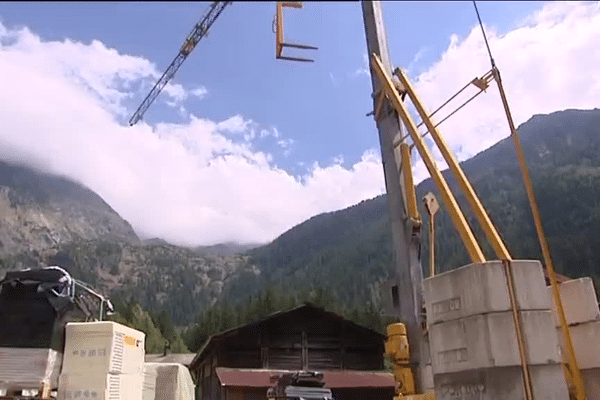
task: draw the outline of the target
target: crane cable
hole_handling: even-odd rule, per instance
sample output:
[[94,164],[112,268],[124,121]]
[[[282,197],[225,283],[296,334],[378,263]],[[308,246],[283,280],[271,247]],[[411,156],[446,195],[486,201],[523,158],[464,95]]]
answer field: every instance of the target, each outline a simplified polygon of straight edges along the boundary
[[483,36],[487,49],[490,59],[492,68],[495,68],[495,63],[493,58],[492,55],[483,25],[477,7],[476,2],[477,1],[473,0],[473,5],[474,5],[477,16],[483,35]]
[[[533,400],[533,388],[527,354],[527,346],[523,336],[522,319],[518,308],[516,296],[514,289],[514,278],[511,265],[511,260],[502,260],[505,267],[506,278],[513,317],[514,324],[522,370],[522,383],[526,400]],[[472,0],[482,32],[492,67],[492,72],[497,82],[504,105],[505,110],[513,138],[515,138],[516,130],[514,129],[507,102],[504,101],[505,99],[499,73],[494,61],[485,32],[484,27],[479,14],[475,0]],[[519,149],[517,145],[517,153],[521,156]],[[520,161],[525,161],[521,157]]]
[[[503,87],[499,71],[495,64],[478,10],[475,0],[472,1],[478,18],[490,59],[494,76],[497,83],[514,142],[517,155],[524,181],[526,192],[530,205],[538,238],[543,255],[551,285],[561,330],[567,350],[565,360],[565,365],[567,372],[567,379],[569,386],[573,385],[574,397],[578,400],[583,400],[587,399],[586,391],[580,369],[578,365],[561,298],[549,248],[543,228],[541,217],[531,182],[529,171],[526,164],[518,133],[515,127]],[[522,365],[523,368],[525,389],[527,391],[531,389],[531,383],[526,365]],[[571,392],[571,386],[568,391]]]

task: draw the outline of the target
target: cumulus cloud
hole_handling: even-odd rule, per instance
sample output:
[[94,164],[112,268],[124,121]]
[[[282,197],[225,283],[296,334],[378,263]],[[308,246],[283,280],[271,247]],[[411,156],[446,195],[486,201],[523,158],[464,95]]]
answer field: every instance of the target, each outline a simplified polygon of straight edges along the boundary
[[[600,2],[553,2],[547,4],[538,12],[528,18],[515,29],[502,35],[492,26],[485,27],[494,58],[501,72],[503,82],[516,126],[536,115],[569,108],[589,109],[600,107],[600,53],[597,46],[600,41]],[[484,75],[491,67],[479,25],[475,25],[468,36],[461,40],[455,35],[450,38],[450,44],[439,60],[419,76],[415,83],[415,87],[431,112],[475,77]],[[440,126],[442,133],[462,161],[489,147],[510,134],[496,85],[493,81],[488,90]],[[435,117],[437,122],[477,91],[473,87]]]
[[274,138],[279,138],[280,134],[278,130],[274,127],[270,128],[272,129],[261,129],[260,134],[260,138],[265,138],[271,136]]
[[[13,30],[0,24],[0,150],[5,158],[29,163],[50,172],[66,175],[83,183],[98,193],[143,236],[158,236],[175,243],[193,245],[235,241],[246,242],[267,241],[313,215],[346,207],[384,192],[385,188],[378,150],[366,150],[359,161],[345,168],[339,159],[326,166],[313,163],[304,176],[297,177],[274,165],[272,154],[254,148],[255,138],[287,142],[277,130],[238,115],[217,122],[191,115],[183,106],[188,94],[198,95],[178,85],[168,85],[165,89],[168,99],[187,119],[187,123],[147,125],[144,121],[130,128],[117,121],[130,113],[124,104],[137,92],[149,90],[160,75],[154,64],[143,58],[125,55],[96,41],[87,44],[71,41],[44,41],[27,29]],[[536,113],[546,113],[567,108],[592,108],[600,106],[600,53],[596,50],[600,37],[600,5],[596,3],[550,3],[514,30],[500,35],[493,27],[486,27],[491,47],[502,74],[516,124],[522,123]],[[467,82],[488,71],[489,63],[480,31],[475,27],[463,40],[453,35],[448,48],[439,60],[418,76],[414,84],[431,112]],[[509,134],[496,88],[492,88],[441,126],[442,132],[461,160],[473,155]],[[420,161],[414,167],[417,183],[425,176],[425,169]]]
[[270,240],[296,224],[318,213],[343,208],[383,192],[383,175],[379,159],[368,151],[352,168],[314,165],[305,176],[296,177],[275,166],[271,154],[255,149],[251,141],[257,135],[278,139],[282,147],[289,150],[292,140],[282,138],[275,127],[265,127],[238,114],[222,121],[212,121],[189,114],[182,103],[188,93],[180,86],[172,85],[165,88],[172,104],[189,117],[189,122],[182,124],[161,123],[151,126],[143,122],[131,127],[119,123],[118,115],[127,114],[123,101],[135,92],[150,88],[159,74],[153,64],[142,58],[123,55],[97,41],[87,44],[67,40],[59,42],[45,42],[26,29],[15,31],[0,24],[0,145],[3,158],[35,165],[46,171],[68,176],[95,190],[142,235],[162,237],[171,242],[188,245],[211,244],[227,241],[253,242]]
[[363,65],[355,70],[350,76],[353,77],[358,77],[362,75],[363,76],[370,77],[369,66],[369,61],[368,57],[366,53],[364,53],[363,56]]
[[208,93],[208,90],[203,86],[201,86],[191,91],[191,94],[201,99],[205,98]]

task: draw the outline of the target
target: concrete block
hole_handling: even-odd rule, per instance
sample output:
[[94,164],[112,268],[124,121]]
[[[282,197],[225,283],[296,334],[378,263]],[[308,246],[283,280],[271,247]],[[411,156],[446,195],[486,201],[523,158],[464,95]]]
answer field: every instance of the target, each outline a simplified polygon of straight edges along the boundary
[[[559,284],[559,288],[566,319],[568,325],[583,323],[598,320],[600,320],[600,309],[598,305],[598,301],[592,279],[586,276],[585,278],[575,279]],[[547,286],[548,295],[550,296],[552,309],[554,313],[555,325],[559,327],[559,319],[556,313],[556,307],[552,295],[552,288]]]
[[38,389],[44,383],[49,384],[51,388],[56,388],[58,384],[58,379],[61,369],[63,354],[52,349],[36,348],[0,348],[0,390]]
[[[441,374],[503,366],[517,366],[521,364],[512,312],[502,312],[474,316],[432,325],[429,334],[433,370],[434,374]],[[552,320],[551,311],[521,311],[522,328],[527,350],[528,362],[532,365],[558,363],[562,362],[559,350],[558,338]]]
[[600,399],[600,367],[595,369],[587,370],[583,370],[582,372],[586,393],[588,399]]
[[[516,367],[498,367],[438,375],[434,375],[436,400],[520,400],[525,399],[525,395],[522,380],[521,366]],[[533,389],[533,397],[537,400],[568,400],[569,396],[567,386],[561,365],[542,365],[529,367]]]
[[[488,262],[472,264],[423,280],[423,291],[426,303],[427,321],[429,325],[478,314],[507,311],[511,308],[504,267],[501,261],[492,261]],[[516,296],[520,310],[535,310],[550,309],[551,305],[540,261],[530,260],[514,260],[513,267]]]
[[[580,369],[595,369],[600,368],[600,321],[594,321],[578,325],[570,326],[569,329],[578,365]],[[561,350],[566,358],[567,351],[562,332],[559,327],[556,329]]]
[[145,333],[111,321],[100,321],[102,322],[67,323],[65,331],[65,349],[61,373],[68,374],[80,374],[82,370],[92,374],[104,375],[108,373],[121,374],[142,374],[144,361],[145,347]]
[[432,392],[434,389],[433,372],[432,367],[429,363],[429,365],[425,365],[425,366],[421,371],[421,377],[422,387],[425,393],[426,392]]
[[136,374],[97,374],[84,372],[81,374],[69,374],[61,373],[57,393],[57,400],[127,400],[142,400],[142,393],[143,377],[142,373]]

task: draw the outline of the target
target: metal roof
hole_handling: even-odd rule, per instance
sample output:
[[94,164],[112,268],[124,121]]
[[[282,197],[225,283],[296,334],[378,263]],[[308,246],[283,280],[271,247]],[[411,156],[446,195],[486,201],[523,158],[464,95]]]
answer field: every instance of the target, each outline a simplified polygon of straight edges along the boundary
[[310,302],[306,302],[290,309],[276,312],[271,314],[260,320],[241,326],[230,329],[217,334],[211,335],[204,345],[199,351],[190,364],[190,368],[194,368],[197,363],[202,359],[208,348],[210,348],[215,339],[238,333],[240,330],[252,327],[292,312],[302,309],[311,309],[316,312],[334,319],[345,321],[350,325],[369,333],[380,337],[383,342],[386,336],[372,329],[357,324],[339,315],[316,306]]
[[[326,388],[334,389],[339,388],[395,388],[395,382],[392,373],[378,371],[374,372],[367,371],[333,370],[322,371]],[[291,371],[262,369],[241,369],[217,367],[216,373],[222,386],[254,387],[267,388],[271,387],[275,384],[271,381],[271,376],[276,376],[284,372],[289,372]]]
[[165,355],[159,354],[145,354],[145,362],[152,363],[173,363],[182,364],[186,367],[190,365],[193,360],[195,356],[195,353],[182,353],[180,354],[173,353]]

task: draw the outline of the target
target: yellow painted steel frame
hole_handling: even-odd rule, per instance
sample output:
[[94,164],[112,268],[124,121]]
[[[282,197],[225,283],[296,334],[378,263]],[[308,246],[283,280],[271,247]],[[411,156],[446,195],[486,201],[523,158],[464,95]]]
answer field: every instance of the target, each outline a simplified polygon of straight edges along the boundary
[[511,259],[509,252],[478,198],[475,192],[449,147],[446,142],[432,122],[429,115],[418,96],[411,83],[401,69],[397,68],[395,74],[399,79],[408,95],[439,149],[450,169],[456,178],[461,190],[465,193],[466,197],[486,235],[496,254],[499,259]]
[[528,363],[526,348],[521,327],[520,313],[518,309],[518,301],[517,301],[511,262],[510,260],[503,260],[503,264],[505,273],[512,313],[519,353],[521,361],[523,384],[526,400],[533,400],[533,392],[530,373]]
[[410,147],[407,143],[403,143],[400,145],[401,155],[402,172],[406,193],[406,201],[408,212],[408,217],[412,219],[414,224],[417,226],[421,226],[421,219],[418,210],[412,172]]
[[434,230],[435,215],[439,209],[439,205],[433,193],[429,192],[423,197],[423,201],[426,209],[429,215],[429,225],[430,259],[430,277],[435,276],[435,228]]
[[435,400],[435,396],[433,393],[423,394],[414,394],[415,391],[413,371],[410,367],[410,360],[409,347],[406,328],[404,324],[400,323],[394,323],[387,326],[386,332],[385,353],[389,357],[392,362],[394,371],[394,376],[396,383],[396,395],[393,400]]
[[587,398],[582,376],[577,361],[566,319],[558,285],[548,245],[543,228],[528,169],[525,160],[518,133],[515,127],[505,94],[501,79],[499,70],[493,66],[493,73],[499,89],[500,94],[508,121],[515,147],[524,182],[538,237],[551,284],[553,296],[558,314],[562,333],[567,347],[568,361],[569,370],[566,375],[567,379],[575,390],[575,395],[577,400],[586,400]]
[[[447,184],[436,165],[406,108],[395,89],[391,80],[384,70],[377,56],[372,55],[374,68],[379,77],[384,83],[384,87],[404,124],[407,128],[431,175],[448,206],[450,214],[472,259],[475,263],[477,256],[476,250],[481,250],[470,229]],[[509,287],[509,292],[513,290],[512,273],[510,266],[511,257],[503,242],[451,151],[431,121],[410,83],[401,70],[397,69],[397,76],[424,122],[437,145],[464,192],[487,236],[499,258],[504,260],[508,263],[510,272],[507,276],[507,283]],[[515,319],[514,321],[523,372],[523,383],[527,400],[532,400],[531,382],[526,354],[526,346],[523,338],[516,300],[511,304]],[[480,257],[484,260],[482,252]]]
[[298,1],[290,1],[286,2],[277,2],[276,15],[276,56],[281,57],[283,46],[284,41],[283,28],[283,7],[302,8],[302,2]]
[[425,394],[410,395],[404,396],[396,396],[392,399],[397,400],[436,400],[435,394],[433,393],[427,393]]
[[449,213],[466,247],[471,260],[476,263],[485,261],[484,255],[459,207],[457,202],[448,185],[437,166],[433,157],[419,133],[414,122],[410,116],[408,110],[400,98],[395,86],[390,78],[385,71],[383,66],[377,55],[372,54],[372,66],[381,82],[383,87],[398,113],[404,124],[407,128],[434,182],[440,191],[445,203],[449,209]]

